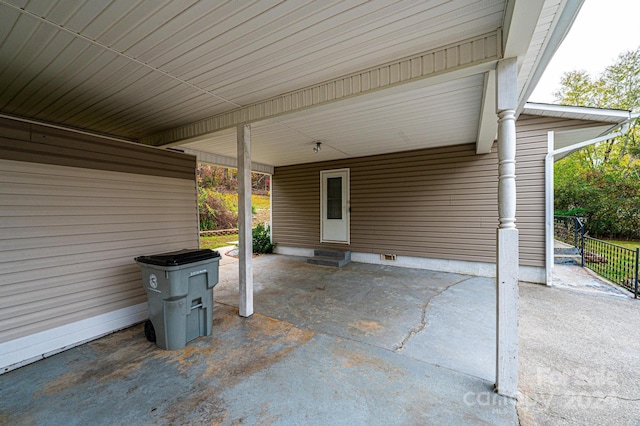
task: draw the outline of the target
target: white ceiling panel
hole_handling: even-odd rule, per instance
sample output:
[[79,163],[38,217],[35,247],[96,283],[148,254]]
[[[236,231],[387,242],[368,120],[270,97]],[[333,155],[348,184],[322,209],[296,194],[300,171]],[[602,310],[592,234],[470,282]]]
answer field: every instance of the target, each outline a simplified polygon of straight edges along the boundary
[[[332,1],[302,0],[108,0],[0,0],[0,114],[44,121],[134,140],[145,139],[161,145],[164,139],[156,136],[174,131],[180,135],[170,141],[214,130],[202,124],[217,121],[229,123],[220,117],[237,116],[239,120],[260,120],[269,114],[251,116],[255,111],[272,110],[269,103],[295,105],[280,116],[252,124],[254,161],[275,166],[472,142],[477,135],[485,74],[500,58],[500,34],[511,13],[507,0],[354,0]],[[528,51],[520,57],[519,89],[525,94],[569,26],[560,16],[568,3],[563,0],[546,0],[539,16],[519,16],[517,21],[536,28]],[[192,149],[235,157],[235,133],[234,129],[188,141]],[[304,110],[315,95],[314,86],[337,83],[326,93],[328,104]],[[378,75],[390,89],[376,91],[373,76],[367,88],[360,91],[358,75]],[[431,70],[409,82],[399,77],[421,67]],[[313,140],[323,140],[323,150],[312,156]],[[181,130],[208,128],[200,133]]]
[[[169,5],[175,3],[170,0],[162,0],[144,2],[128,1],[125,0],[125,6],[113,6],[119,17],[101,29],[99,25],[89,25],[86,30],[88,36],[92,39],[98,40],[102,44],[113,48],[119,51],[126,49],[132,42],[127,43],[127,40],[135,40],[145,31],[144,27],[152,25],[151,17],[156,16]],[[184,4],[188,5],[194,3],[185,1]]]
[[[479,118],[477,112],[481,102],[484,80],[482,74],[463,79],[386,96],[382,92],[372,96],[365,96],[347,106],[338,105],[321,111],[311,110],[252,125],[252,157],[255,162],[277,166],[387,153],[399,150],[409,150],[474,142]],[[236,156],[235,128],[181,146],[200,151],[230,156]],[[317,154],[312,151],[316,140],[322,141],[322,150]]]

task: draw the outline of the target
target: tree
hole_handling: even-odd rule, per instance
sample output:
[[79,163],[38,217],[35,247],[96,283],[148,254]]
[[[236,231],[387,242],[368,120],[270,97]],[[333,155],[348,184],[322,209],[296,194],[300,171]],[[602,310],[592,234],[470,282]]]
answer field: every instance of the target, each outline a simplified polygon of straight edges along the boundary
[[[587,219],[587,230],[595,236],[640,239],[640,127],[637,120],[632,123],[628,132],[623,136],[585,148],[557,162],[555,166],[555,207],[559,212],[580,214]],[[565,73],[561,81],[561,88],[554,94],[559,104],[640,111],[640,48],[620,55],[614,64],[606,68],[602,74],[593,80],[586,71],[573,71]]]
[[[200,223],[201,230],[228,229],[237,228],[238,212],[238,192],[237,169],[222,167],[199,163],[197,170],[198,192]],[[268,195],[270,190],[270,182],[269,175],[251,172],[252,195]]]

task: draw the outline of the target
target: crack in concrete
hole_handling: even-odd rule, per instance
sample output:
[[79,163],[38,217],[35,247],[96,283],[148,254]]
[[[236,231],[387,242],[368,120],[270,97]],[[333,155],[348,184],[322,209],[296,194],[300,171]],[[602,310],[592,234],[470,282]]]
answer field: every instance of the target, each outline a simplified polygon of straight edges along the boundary
[[[534,392],[530,392],[533,394],[542,396],[553,397],[567,398],[578,397],[585,398],[600,399],[604,400],[609,398],[627,401],[636,402],[640,401],[640,398],[626,398],[621,396],[615,395],[606,395],[602,396],[583,394],[560,394],[550,393]],[[528,396],[535,401],[537,401],[529,395]]]
[[[535,403],[538,406],[546,412],[557,418],[561,419],[565,421],[570,422],[569,418],[554,410],[549,407],[548,401],[544,403],[533,397],[530,394],[522,392],[522,395]],[[524,406],[524,408],[521,404],[517,403],[516,406],[516,411],[518,418],[519,424],[521,421],[520,416],[521,418],[520,410],[524,410],[526,412],[528,407]]]
[[402,350],[406,344],[413,336],[418,334],[423,331],[426,327],[427,323],[426,316],[427,318],[427,310],[432,301],[449,289],[466,281],[473,278],[463,278],[462,280],[454,283],[450,284],[434,295],[423,305],[422,310],[420,322],[417,326],[412,328],[401,342],[393,347],[392,350],[394,352],[398,352]]
[[[410,338],[424,330],[426,326],[426,313],[429,303],[430,305],[430,299],[423,307],[421,317],[420,324],[410,330],[407,335],[401,342],[400,344],[394,346],[392,350],[395,352],[401,351]],[[434,297],[442,293],[439,293],[433,296]]]

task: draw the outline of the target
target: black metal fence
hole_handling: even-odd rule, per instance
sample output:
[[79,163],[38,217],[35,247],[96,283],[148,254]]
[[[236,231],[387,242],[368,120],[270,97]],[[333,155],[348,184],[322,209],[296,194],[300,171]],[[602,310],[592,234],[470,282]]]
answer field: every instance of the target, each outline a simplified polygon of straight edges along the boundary
[[580,240],[584,233],[584,225],[578,217],[572,216],[554,216],[554,235],[556,239],[579,248],[581,247],[581,242]]
[[638,292],[638,275],[639,249],[632,249],[589,237],[585,235],[583,239],[584,243],[582,253],[583,261],[585,266],[614,283],[634,293],[637,298]]
[[632,249],[586,236],[584,226],[580,218],[565,216],[554,216],[554,238],[576,247],[580,250],[582,266],[588,268],[612,282],[634,293],[638,298],[640,249]]

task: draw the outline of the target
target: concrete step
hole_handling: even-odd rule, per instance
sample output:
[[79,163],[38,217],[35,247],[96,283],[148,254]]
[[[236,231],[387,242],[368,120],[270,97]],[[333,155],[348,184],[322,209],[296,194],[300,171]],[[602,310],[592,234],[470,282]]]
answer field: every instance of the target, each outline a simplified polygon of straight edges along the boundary
[[347,250],[348,251],[330,249],[321,248],[323,249],[314,249],[314,256],[307,259],[307,263],[317,265],[336,267],[340,267],[344,266],[350,262],[351,258],[351,252]]
[[555,248],[554,250],[554,254],[557,255],[579,255],[579,249],[575,247],[569,247],[565,248]]
[[325,257],[333,258],[338,259],[350,261],[351,257],[351,252],[347,250],[347,251],[328,249],[314,249],[314,256]]
[[325,266],[336,267],[340,267],[344,266],[350,262],[350,259],[339,259],[335,257],[331,256],[316,256],[307,258],[307,263],[309,264]]
[[554,263],[556,264],[575,265],[581,265],[581,255],[577,254],[576,255],[572,254],[555,254],[554,257]]

